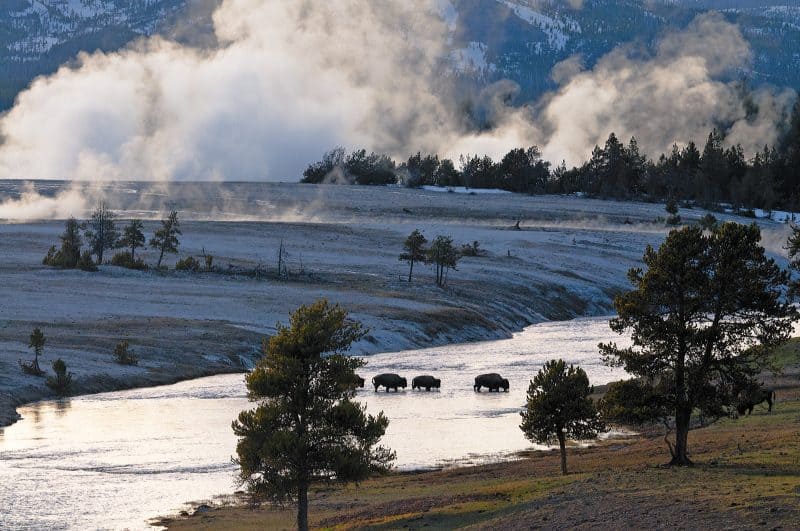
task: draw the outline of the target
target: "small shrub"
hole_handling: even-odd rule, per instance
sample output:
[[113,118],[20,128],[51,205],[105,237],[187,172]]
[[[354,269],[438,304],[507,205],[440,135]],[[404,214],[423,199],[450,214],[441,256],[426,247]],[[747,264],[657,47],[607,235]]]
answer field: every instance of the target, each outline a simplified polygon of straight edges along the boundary
[[111,265],[136,270],[147,270],[148,268],[147,264],[140,258],[133,259],[130,252],[124,252],[116,253],[112,258]]
[[52,266],[57,266],[58,256],[58,252],[54,244],[49,248],[47,253],[45,257],[43,258],[42,263],[43,265]]
[[666,219],[666,224],[674,226],[674,225],[678,225],[681,223],[682,219],[680,215],[669,215]]
[[48,377],[46,383],[54,392],[61,396],[65,396],[69,394],[72,386],[72,373],[67,372],[67,367],[65,362],[59,358],[53,362],[52,367],[56,377]]
[[205,271],[209,271],[213,270],[213,255],[205,255]]
[[672,216],[674,216],[678,214],[678,207],[677,203],[673,200],[669,200],[665,206],[665,208],[666,212]]
[[23,373],[39,377],[44,376],[44,372],[41,369],[38,362],[40,356],[42,356],[44,347],[46,342],[46,339],[40,328],[36,327],[31,333],[29,339],[29,348],[34,349],[34,359],[30,362],[25,362],[19,361]]
[[18,362],[24,374],[32,375],[34,376],[41,377],[45,374],[37,364],[33,362],[24,362],[20,359]]
[[717,219],[712,213],[707,213],[699,220],[699,224],[702,229],[711,231],[715,229],[717,225]]
[[756,218],[756,215],[753,209],[746,209],[745,210],[741,210],[737,213],[741,216],[749,218]]
[[83,271],[94,272],[99,271],[95,264],[92,258],[90,251],[86,250],[81,255],[77,265],[78,268]]
[[200,265],[199,261],[192,256],[190,256],[184,259],[178,260],[174,268],[179,271],[183,271],[198,272],[200,269]]
[[483,255],[486,253],[478,246],[480,245],[478,241],[473,241],[473,244],[463,244],[461,247],[460,252],[462,256],[470,256],[474,257]]
[[129,350],[129,342],[126,340],[118,343],[114,350],[115,361],[122,365],[138,365],[138,357]]

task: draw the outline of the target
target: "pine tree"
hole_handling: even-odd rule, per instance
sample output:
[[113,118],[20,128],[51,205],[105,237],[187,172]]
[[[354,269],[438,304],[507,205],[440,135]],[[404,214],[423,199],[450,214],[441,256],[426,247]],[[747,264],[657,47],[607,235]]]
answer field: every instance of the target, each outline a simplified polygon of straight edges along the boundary
[[722,144],[722,136],[716,128],[709,135],[703,151],[700,163],[700,171],[703,177],[703,189],[701,193],[706,200],[717,201],[722,197],[723,191],[727,191],[730,180],[725,154]]
[[128,225],[124,229],[122,238],[119,242],[120,246],[130,249],[131,261],[135,262],[135,249],[144,246],[146,241],[143,231],[143,224],[141,220],[137,219],[132,219]]
[[435,281],[437,286],[442,287],[446,284],[446,272],[450,269],[455,269],[459,258],[459,254],[453,244],[452,238],[440,235],[435,238],[427,252],[427,261],[434,265],[435,273]]
[[156,230],[149,243],[150,247],[159,251],[159,256],[156,268],[160,268],[165,252],[173,253],[177,253],[179,244],[178,235],[182,234],[179,227],[178,212],[173,209],[167,219],[161,221],[162,227]]
[[38,362],[40,356],[42,355],[46,340],[44,335],[38,327],[34,328],[29,338],[29,348],[34,349],[34,360],[30,363],[26,363],[20,362],[23,372],[38,376],[43,376],[44,374]]
[[411,282],[414,264],[415,262],[424,261],[426,257],[426,251],[424,247],[427,242],[427,240],[423,234],[418,230],[414,230],[406,239],[404,243],[404,251],[399,255],[399,260],[408,262],[410,267],[408,277],[408,282]]
[[61,245],[60,249],[56,251],[55,246],[51,247],[46,256],[43,260],[43,264],[63,268],[76,268],[80,260],[82,243],[79,224],[75,218],[69,218],[65,223],[65,231],[60,235]]
[[548,443],[557,439],[560,449],[562,474],[567,475],[566,439],[588,439],[596,437],[604,428],[603,422],[599,419],[596,408],[590,396],[593,391],[585,371],[579,367],[571,365],[567,368],[565,362],[561,359],[548,361],[530,383],[525,409],[521,413],[523,421],[520,427],[526,438],[537,443]]
[[308,488],[315,483],[362,481],[372,473],[387,471],[395,453],[377,444],[389,424],[382,412],[375,416],[365,414],[366,407],[353,402],[358,379],[354,371],[365,364],[361,359],[342,355],[365,334],[360,324],[349,320],[344,310],[321,300],[309,306],[302,306],[291,315],[289,327],[279,325],[276,334],[263,342],[264,356],[246,379],[250,399],[259,403],[255,409],[241,412],[232,427],[238,439],[236,461],[240,468],[240,479],[254,498],[278,501],[295,500],[298,506],[297,526],[300,531],[308,530]]
[[85,231],[84,235],[92,253],[96,255],[98,264],[102,264],[105,249],[113,249],[117,247],[119,238],[119,233],[116,227],[116,215],[105,207],[105,203],[102,203],[92,214]]
[[618,316],[611,320],[610,327],[619,334],[630,330],[633,346],[623,349],[612,343],[600,345],[607,363],[625,366],[626,371],[660,387],[674,418],[676,431],[674,445],[670,445],[671,465],[689,465],[688,435],[692,413],[698,409],[704,416],[719,415],[734,402],[736,390],[752,383],[769,361],[769,352],[788,338],[799,313],[783,297],[788,279],[788,274],[767,258],[761,245],[759,226],[724,223],[708,234],[696,226],[671,231],[657,251],[648,246],[643,257],[647,270],[631,269],[627,275],[635,288],[616,297],[614,303]]

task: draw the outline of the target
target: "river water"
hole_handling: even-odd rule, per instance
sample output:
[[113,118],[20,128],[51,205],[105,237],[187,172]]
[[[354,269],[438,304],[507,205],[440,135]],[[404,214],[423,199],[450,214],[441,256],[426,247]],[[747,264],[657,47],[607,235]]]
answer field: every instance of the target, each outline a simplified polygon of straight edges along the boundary
[[[221,375],[160,387],[78,397],[62,401],[45,401],[18,409],[24,419],[0,432],[0,529],[146,529],[148,518],[178,512],[189,502],[235,491],[235,468],[231,462],[236,441],[229,426],[240,410],[253,406],[247,401],[242,375]],[[536,447],[522,437],[519,414],[530,379],[547,359],[560,358],[584,368],[593,384],[602,384],[623,377],[622,371],[602,365],[596,348],[599,341],[620,340],[609,329],[605,317],[538,324],[527,328],[510,339],[372,355],[362,373],[368,385],[357,394],[372,412],[383,410],[391,422],[382,443],[397,451],[397,468],[407,469],[470,464],[512,458],[517,451]],[[379,372],[396,372],[410,379],[419,374],[433,374],[442,379],[442,391],[373,392],[368,379]],[[511,388],[509,393],[473,393],[472,384],[475,374],[497,371],[510,380]]]

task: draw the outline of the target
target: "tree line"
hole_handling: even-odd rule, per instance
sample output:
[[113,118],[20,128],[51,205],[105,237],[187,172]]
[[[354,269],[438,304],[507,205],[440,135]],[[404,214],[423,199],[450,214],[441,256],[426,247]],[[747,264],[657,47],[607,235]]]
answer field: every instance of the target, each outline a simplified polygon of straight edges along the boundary
[[662,201],[671,199],[692,201],[704,205],[728,203],[738,207],[800,210],[800,100],[798,100],[778,141],[747,158],[740,144],[725,147],[725,137],[721,129],[711,130],[702,147],[689,140],[682,148],[675,143],[671,150],[654,160],[642,154],[635,136],[626,143],[611,132],[603,146],[596,146],[589,159],[580,165],[568,169],[564,162],[555,167],[542,159],[539,147],[513,148],[498,162],[488,156],[462,155],[455,161],[432,154],[417,153],[399,164],[386,155],[357,150],[348,155],[342,147],[335,148],[305,170],[301,182],[375,185],[398,184],[410,187],[429,185],[446,187],[493,188],[527,194],[558,194],[581,193],[592,197]]
[[[125,249],[115,254],[110,261],[111,265],[143,270],[149,268],[141,258],[136,258],[136,250],[148,246],[158,252],[158,259],[155,267],[160,270],[165,253],[178,253],[179,241],[178,236],[182,235],[177,211],[171,211],[167,218],[163,219],[148,243],[143,232],[143,222],[139,219],[131,219],[120,232],[117,223],[117,215],[102,204],[92,213],[88,221],[80,223],[74,218],[69,218],[65,223],[64,231],[60,236],[60,247],[51,246],[43,260],[44,265],[68,269],[77,268],[88,271],[97,271],[96,265],[105,263],[106,252],[116,249]],[[88,248],[83,248],[84,242]]]

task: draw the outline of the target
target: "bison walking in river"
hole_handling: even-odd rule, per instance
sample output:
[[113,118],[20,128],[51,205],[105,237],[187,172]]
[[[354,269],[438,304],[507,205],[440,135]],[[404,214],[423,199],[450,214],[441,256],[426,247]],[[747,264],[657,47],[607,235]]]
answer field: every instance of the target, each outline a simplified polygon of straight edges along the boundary
[[507,392],[509,389],[509,381],[496,373],[481,374],[475,378],[474,387],[474,391],[480,392],[481,387],[487,387],[490,392],[495,391],[499,392],[500,388]]
[[425,388],[428,392],[432,388],[439,389],[441,384],[441,380],[434,377],[430,375],[421,375],[413,378],[412,383],[412,390],[419,388],[420,389]]
[[372,382],[377,393],[380,386],[385,386],[387,393],[391,387],[397,393],[398,387],[407,388],[407,380],[405,378],[393,373],[383,373],[372,378]]

